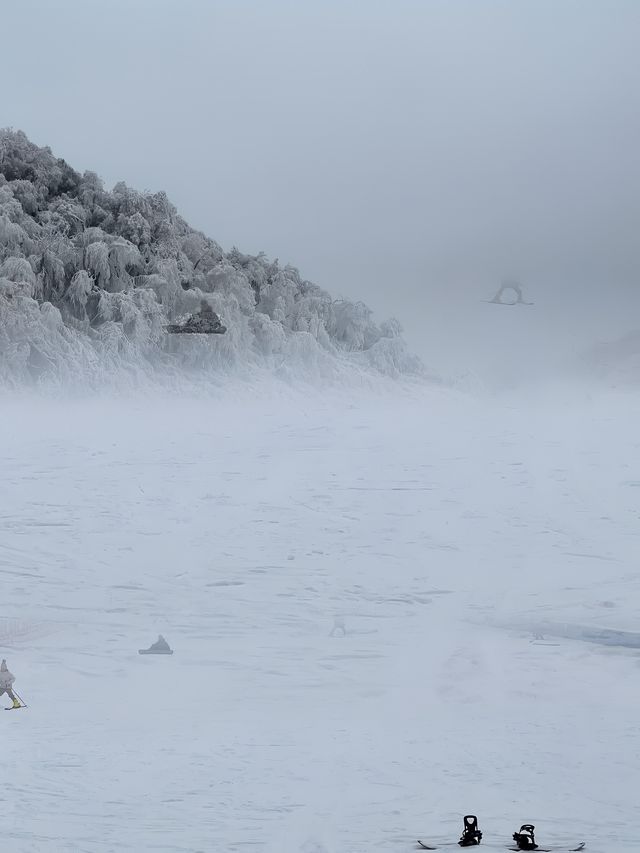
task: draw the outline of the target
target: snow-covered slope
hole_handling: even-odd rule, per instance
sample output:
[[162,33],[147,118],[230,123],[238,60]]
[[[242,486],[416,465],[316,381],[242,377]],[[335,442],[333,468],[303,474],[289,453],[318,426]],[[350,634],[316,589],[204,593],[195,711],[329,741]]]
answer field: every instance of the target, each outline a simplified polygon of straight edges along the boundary
[[[491,409],[434,390],[420,399],[350,400],[329,406],[307,397],[269,403],[149,401],[140,404],[5,402],[0,427],[2,453],[0,550],[2,649],[29,709],[3,714],[3,841],[18,851],[267,851],[271,853],[409,853],[417,837],[458,837],[462,813],[477,812],[487,841],[505,839],[523,822],[536,823],[539,842],[586,838],[595,853],[636,850],[636,805],[640,758],[638,657],[636,651],[561,638],[532,641],[540,622],[637,631],[640,475],[637,450],[638,403],[622,396],[551,410],[493,403]],[[176,653],[164,658],[138,655],[162,632]]]
[[[399,323],[393,319],[377,325],[365,303],[332,298],[327,292],[303,278],[295,267],[232,250],[226,253],[215,241],[193,229],[181,218],[164,193],[140,193],[120,183],[108,192],[94,172],[78,173],[46,148],[36,147],[22,132],[0,131],[0,385],[60,383],[100,387],[134,384],[188,370],[209,376],[229,371],[252,376],[262,372],[333,380],[363,372],[394,377],[423,374],[421,361],[406,350]],[[191,315],[203,301],[223,319],[227,334],[172,337],[165,326]]]

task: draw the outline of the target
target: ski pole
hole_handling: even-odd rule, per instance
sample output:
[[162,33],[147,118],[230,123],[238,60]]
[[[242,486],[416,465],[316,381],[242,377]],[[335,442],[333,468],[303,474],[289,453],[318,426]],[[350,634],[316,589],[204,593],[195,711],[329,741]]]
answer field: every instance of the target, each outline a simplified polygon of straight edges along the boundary
[[14,695],[17,697],[23,707],[28,707],[20,695],[14,690],[13,691]]

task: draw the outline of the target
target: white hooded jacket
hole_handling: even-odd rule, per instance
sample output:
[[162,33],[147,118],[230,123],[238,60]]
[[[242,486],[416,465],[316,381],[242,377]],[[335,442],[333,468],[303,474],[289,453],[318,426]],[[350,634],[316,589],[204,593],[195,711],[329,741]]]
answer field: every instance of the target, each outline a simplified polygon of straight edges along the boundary
[[5,658],[3,659],[0,665],[0,690],[5,690],[10,689],[16,679],[8,669]]

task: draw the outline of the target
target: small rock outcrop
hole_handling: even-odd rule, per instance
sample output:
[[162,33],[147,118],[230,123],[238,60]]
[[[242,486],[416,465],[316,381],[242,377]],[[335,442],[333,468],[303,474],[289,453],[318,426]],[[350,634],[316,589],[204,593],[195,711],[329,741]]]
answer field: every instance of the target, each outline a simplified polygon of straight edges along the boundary
[[228,329],[223,325],[219,316],[211,307],[207,301],[203,299],[200,303],[200,310],[189,316],[187,320],[182,323],[170,324],[165,327],[167,332],[174,334],[224,334]]

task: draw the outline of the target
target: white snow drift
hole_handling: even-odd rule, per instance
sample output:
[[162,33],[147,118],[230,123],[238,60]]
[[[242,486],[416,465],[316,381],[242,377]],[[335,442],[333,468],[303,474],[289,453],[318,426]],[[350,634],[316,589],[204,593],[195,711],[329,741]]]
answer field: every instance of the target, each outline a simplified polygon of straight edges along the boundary
[[[521,822],[535,823],[539,842],[587,838],[592,853],[636,851],[640,689],[637,651],[560,636],[551,643],[534,639],[531,626],[548,623],[637,632],[640,474],[637,457],[638,404],[622,397],[549,409],[506,404],[488,409],[437,391],[424,398],[343,399],[338,406],[308,397],[259,403],[144,400],[127,408],[109,402],[5,403],[0,428],[3,461],[0,493],[1,656],[6,658],[29,709],[2,714],[4,840],[13,850],[31,851],[264,851],[268,853],[411,853],[416,837],[458,839],[462,813],[478,813],[488,848],[497,850]],[[175,652],[171,657],[138,655],[161,632]]]

